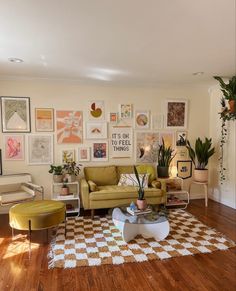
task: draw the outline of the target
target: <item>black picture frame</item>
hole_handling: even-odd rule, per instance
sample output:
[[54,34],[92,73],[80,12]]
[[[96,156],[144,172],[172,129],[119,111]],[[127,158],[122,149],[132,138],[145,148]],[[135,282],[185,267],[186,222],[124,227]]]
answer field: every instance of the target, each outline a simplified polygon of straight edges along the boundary
[[[5,133],[27,133],[31,132],[31,117],[30,102],[30,98],[28,97],[21,97],[5,96],[1,96],[1,110],[2,128],[2,132]],[[8,124],[11,123],[11,125]]]
[[177,162],[177,175],[178,177],[183,179],[187,179],[192,177],[192,161],[190,160],[180,160],[178,161]]

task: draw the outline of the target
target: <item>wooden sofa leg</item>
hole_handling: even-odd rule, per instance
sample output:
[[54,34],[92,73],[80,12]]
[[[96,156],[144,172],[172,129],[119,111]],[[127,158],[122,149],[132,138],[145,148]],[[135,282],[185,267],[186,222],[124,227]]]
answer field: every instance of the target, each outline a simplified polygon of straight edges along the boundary
[[91,209],[91,219],[93,220],[94,219],[95,209]]

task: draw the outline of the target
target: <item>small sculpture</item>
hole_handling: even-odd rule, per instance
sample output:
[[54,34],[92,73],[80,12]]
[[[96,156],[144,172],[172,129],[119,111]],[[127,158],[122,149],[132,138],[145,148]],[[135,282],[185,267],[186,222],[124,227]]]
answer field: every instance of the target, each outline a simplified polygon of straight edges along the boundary
[[130,205],[130,210],[134,211],[137,210],[137,207],[133,201],[132,201]]

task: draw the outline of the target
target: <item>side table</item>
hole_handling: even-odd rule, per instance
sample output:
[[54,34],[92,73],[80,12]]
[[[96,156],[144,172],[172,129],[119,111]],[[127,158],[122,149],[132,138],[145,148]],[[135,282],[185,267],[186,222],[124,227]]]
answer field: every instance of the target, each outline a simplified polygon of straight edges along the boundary
[[202,185],[204,189],[205,201],[205,207],[209,206],[208,205],[208,182],[202,182],[192,181],[189,186],[189,193],[191,192],[191,188],[193,184],[200,185]]

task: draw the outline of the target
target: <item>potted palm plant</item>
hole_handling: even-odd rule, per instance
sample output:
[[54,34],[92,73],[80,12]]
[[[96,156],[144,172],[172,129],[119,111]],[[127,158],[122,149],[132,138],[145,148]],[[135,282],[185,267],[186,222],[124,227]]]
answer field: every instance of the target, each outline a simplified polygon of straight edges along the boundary
[[205,141],[203,141],[198,137],[196,140],[195,144],[195,148],[193,149],[189,141],[187,139],[187,144],[186,146],[188,150],[190,158],[192,161],[195,167],[194,174],[194,180],[198,182],[207,182],[208,180],[208,169],[206,169],[209,159],[215,152],[215,148],[213,147],[212,149],[212,142],[211,138],[205,138]]
[[144,197],[144,187],[146,176],[146,174],[143,174],[142,179],[140,182],[140,177],[137,170],[135,166],[134,167],[134,171],[136,178],[138,182],[138,198],[136,202],[138,209],[142,210],[146,209],[147,205],[147,203]]
[[158,156],[158,164],[157,169],[158,177],[162,178],[166,178],[169,177],[169,170],[170,164],[173,159],[175,155],[172,153],[174,153],[174,149],[173,149],[169,146],[170,147],[166,147],[163,139],[162,138],[162,143],[163,144],[159,145]]
[[59,183],[62,182],[63,176],[63,166],[59,165],[58,166],[54,165],[50,165],[50,168],[49,173],[53,174],[53,180],[55,183]]

